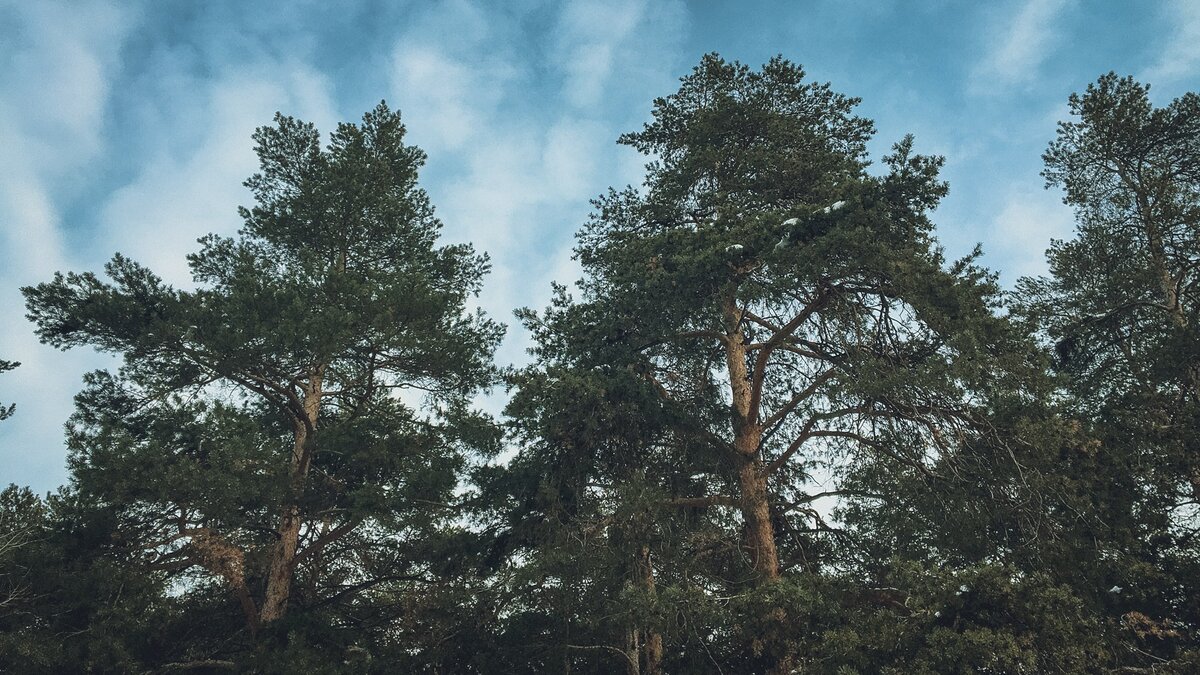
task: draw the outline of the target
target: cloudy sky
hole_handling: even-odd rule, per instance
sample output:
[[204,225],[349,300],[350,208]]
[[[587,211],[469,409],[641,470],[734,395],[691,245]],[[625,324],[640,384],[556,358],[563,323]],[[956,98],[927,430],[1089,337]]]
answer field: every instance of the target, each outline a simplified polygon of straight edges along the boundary
[[[820,0],[715,2],[708,0],[575,0],[294,2],[281,14],[282,3],[233,2],[0,0],[0,308],[0,357],[24,362],[20,369],[0,376],[0,401],[17,403],[17,416],[0,425],[0,485],[15,482],[48,491],[66,480],[62,429],[83,372],[111,362],[83,349],[62,354],[38,344],[24,315],[18,287],[46,280],[57,270],[97,270],[117,250],[149,265],[172,283],[188,284],[184,256],[206,232],[233,233],[239,225],[235,207],[249,200],[241,182],[256,169],[249,134],[279,110],[330,129],[337,121],[356,120],[382,98],[403,112],[412,141],[430,154],[422,180],[443,218],[447,240],[475,242],[495,263],[481,304],[506,321],[515,307],[544,305],[552,279],[569,283],[578,274],[570,252],[573,233],[586,217],[589,198],[610,186],[640,182],[641,158],[614,139],[646,121],[652,98],[674,92],[676,81],[709,50],[757,66],[778,53],[805,66],[811,77],[864,100],[860,112],[878,122],[877,153],[910,131],[922,152],[946,155],[951,195],[936,215],[941,239],[952,254],[980,243],[1005,282],[1044,271],[1042,252],[1051,237],[1070,236],[1071,218],[1056,193],[1043,191],[1039,156],[1066,110],[1066,97],[1110,69],[1151,83],[1159,105],[1200,84],[1200,3],[1189,0],[1132,3],[1094,0],[1002,0],[986,3],[945,0]],[[503,363],[521,362],[527,337],[514,327],[499,357]]]

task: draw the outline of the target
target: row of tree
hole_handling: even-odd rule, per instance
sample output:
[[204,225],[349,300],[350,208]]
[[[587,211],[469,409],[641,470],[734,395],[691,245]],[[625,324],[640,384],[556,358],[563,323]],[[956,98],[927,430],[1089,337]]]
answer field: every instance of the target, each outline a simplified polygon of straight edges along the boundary
[[[0,669],[16,672],[105,672],[752,673],[1185,673],[1200,670],[1200,288],[1200,97],[1190,93],[1159,109],[1149,103],[1147,86],[1109,74],[1070,99],[1071,115],[1045,153],[1045,177],[1077,211],[1077,236],[1050,248],[1050,274],[1004,292],[974,255],[949,261],[936,243],[929,214],[946,194],[940,158],[918,155],[907,137],[873,169],[867,151],[874,124],[854,114],[857,103],[780,58],[755,70],[708,55],[670,96],[654,101],[652,121],[619,141],[649,156],[644,186],[602,194],[575,248],[585,274],[575,290],[558,286],[550,308],[517,312],[535,341],[529,366],[500,370],[491,358],[504,328],[468,306],[488,267],[472,247],[438,245],[439,223],[416,177],[425,155],[405,142],[399,115],[382,104],[356,124],[340,124],[325,148],[315,127],[283,115],[254,134],[261,170],[246,182],[256,199],[237,238],[206,237],[189,260],[197,290],[181,291],[120,254],[98,275],[66,274],[24,291],[41,340],[60,348],[91,346],[123,357],[119,371],[89,374],[68,427],[71,484],[44,500],[15,485],[0,494]],[[477,412],[473,397],[503,382],[511,395],[502,420]]]

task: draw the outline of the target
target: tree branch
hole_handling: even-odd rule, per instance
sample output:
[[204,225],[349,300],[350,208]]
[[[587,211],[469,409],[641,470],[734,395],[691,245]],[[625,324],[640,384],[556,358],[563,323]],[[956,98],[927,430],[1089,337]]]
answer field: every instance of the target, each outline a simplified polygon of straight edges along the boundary
[[712,496],[676,498],[669,500],[664,504],[671,506],[685,507],[726,506],[738,506],[738,500],[730,496],[724,495],[710,495]]
[[813,395],[820,387],[838,374],[835,369],[830,368],[813,379],[809,386],[794,395],[792,399],[763,422],[764,432],[768,432],[775,424],[780,422],[801,403]]
[[749,419],[756,419],[758,415],[766,369],[770,356],[774,349],[786,340],[813,315],[826,307],[835,294],[835,288],[822,284],[815,297],[794,317],[776,331],[763,345],[756,356],[751,379],[751,390],[749,406]]
[[350,533],[364,521],[360,518],[354,518],[322,534],[311,544],[293,558],[290,565],[294,568],[308,558],[318,553],[330,544]]

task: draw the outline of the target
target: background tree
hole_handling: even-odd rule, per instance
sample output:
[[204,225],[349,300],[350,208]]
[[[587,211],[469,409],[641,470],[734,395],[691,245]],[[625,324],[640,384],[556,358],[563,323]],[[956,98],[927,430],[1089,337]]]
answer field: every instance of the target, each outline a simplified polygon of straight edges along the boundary
[[[6,419],[12,415],[15,409],[15,404],[10,404],[6,407],[0,404],[0,421]],[[19,363],[7,361],[0,359],[0,373],[11,370],[19,366]]]
[[1200,96],[1190,92],[1160,108],[1149,102],[1149,86],[1109,73],[1069,100],[1072,119],[1061,124],[1045,155],[1047,187],[1061,187],[1078,220],[1074,239],[1055,242],[1048,252],[1050,276],[1020,281],[1021,311],[1037,325],[1053,349],[1073,413],[1093,442],[1065,468],[1087,496],[1086,511],[1094,517],[1078,531],[1078,582],[1104,591],[1093,597],[1094,606],[1113,631],[1124,637],[1121,658],[1133,668],[1173,658],[1185,670],[1196,661],[1200,560],[1200,457],[1197,433],[1200,423],[1200,341],[1196,332],[1200,275]]
[[[142,552],[145,569],[192,578],[185,595],[203,599],[216,581],[235,597],[249,634],[284,617],[290,604],[323,614],[332,649],[355,647],[361,636],[337,626],[387,624],[370,601],[394,605],[397,589],[435,581],[456,514],[452,496],[468,451],[495,445],[487,420],[470,410],[470,397],[495,378],[490,358],[503,329],[466,306],[488,265],[466,245],[436,246],[439,224],[416,176],[425,154],[406,144],[399,115],[381,104],[356,124],[340,124],[324,150],[315,127],[283,115],[254,134],[261,170],[246,182],[256,199],[237,238],[206,237],[189,261],[198,290],[185,292],[165,285],[155,274],[118,254],[106,267],[111,284],[90,273],[58,275],[51,282],[25,289],[30,316],[44,341],[61,348],[89,345],[124,356],[121,372],[89,375],[71,424],[73,482],[81,496],[112,509],[123,541]],[[426,406],[419,412],[404,391],[421,393]]]
[[0,671],[50,675],[65,672],[143,672],[149,664],[160,662],[165,645],[188,632],[188,619],[175,610],[160,575],[149,575],[125,558],[112,540],[111,512],[93,508],[66,490],[42,500],[27,489],[11,486],[0,492]]
[[569,668],[574,672],[662,672],[665,628],[659,610],[658,595],[672,592],[689,568],[680,544],[704,530],[704,516],[681,509],[674,497],[684,493],[697,464],[680,464],[681,448],[671,447],[670,423],[658,398],[635,371],[593,362],[580,337],[593,325],[585,307],[571,305],[542,316],[522,311],[535,337],[537,362],[511,376],[515,392],[506,410],[515,439],[523,450],[506,465],[482,475],[486,505],[499,515],[492,527],[500,533],[497,553],[518,558],[504,584],[515,610],[503,626],[505,642],[527,646],[524,652],[512,655],[514,669],[524,672]]

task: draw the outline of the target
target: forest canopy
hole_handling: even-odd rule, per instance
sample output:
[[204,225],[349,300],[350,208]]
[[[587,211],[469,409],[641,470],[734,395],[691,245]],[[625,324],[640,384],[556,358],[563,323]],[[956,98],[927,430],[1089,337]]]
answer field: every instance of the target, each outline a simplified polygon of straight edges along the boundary
[[[313,124],[280,114],[252,136],[259,164],[236,237],[206,236],[187,260],[195,287],[183,290],[118,252],[100,273],[67,272],[22,290],[37,338],[59,349],[90,347],[119,357],[119,368],[87,374],[67,427],[70,484],[43,498],[15,484],[0,493],[0,670],[16,672],[625,673],[1193,673],[1200,667],[1200,97],[1194,92],[1155,108],[1147,85],[1110,72],[1068,99],[1069,111],[1043,156],[1045,181],[1075,211],[1076,232],[1048,250],[1049,273],[1003,288],[980,254],[949,259],[936,238],[935,209],[947,193],[942,157],[920,154],[918,138],[902,136],[882,158],[869,155],[875,124],[857,113],[859,102],[779,56],[757,69],[710,54],[652,107],[646,125],[617,139],[646,158],[642,183],[601,193],[575,237],[580,282],[556,286],[550,306],[515,310],[532,339],[531,360],[520,368],[495,362],[505,326],[473,307],[488,277],[487,254],[440,240],[442,225],[418,179],[426,158],[386,102],[324,137]],[[503,413],[480,410],[481,392],[504,392]]]

